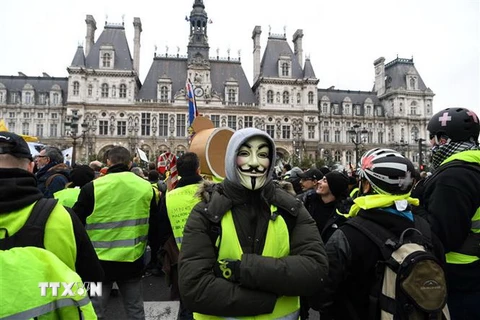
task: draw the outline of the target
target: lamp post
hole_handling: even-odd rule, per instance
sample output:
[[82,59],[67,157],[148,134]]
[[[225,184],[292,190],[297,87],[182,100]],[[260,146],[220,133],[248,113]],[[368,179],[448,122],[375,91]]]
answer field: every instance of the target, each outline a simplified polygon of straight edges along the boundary
[[356,163],[355,167],[356,169],[358,165],[360,160],[359,159],[359,146],[363,143],[365,139],[365,135],[369,132],[364,128],[360,130],[361,125],[357,123],[353,125],[351,129],[347,131],[350,135],[352,143],[355,145]]
[[426,140],[422,138],[419,138],[414,141],[418,142],[418,148],[419,158],[418,162],[419,168],[418,166],[420,172],[421,171],[423,170],[423,161],[422,157],[423,149],[423,142],[426,141]]
[[71,128],[71,131],[68,136],[73,139],[72,148],[72,156],[71,167],[74,167],[76,162],[76,152],[77,140],[81,138],[85,138],[85,132],[87,131],[88,125],[85,121],[81,125],[82,129],[82,133],[77,135],[78,131],[78,122],[79,118],[77,114],[75,113],[74,113],[71,118],[71,122],[66,122],[65,124],[66,126]]

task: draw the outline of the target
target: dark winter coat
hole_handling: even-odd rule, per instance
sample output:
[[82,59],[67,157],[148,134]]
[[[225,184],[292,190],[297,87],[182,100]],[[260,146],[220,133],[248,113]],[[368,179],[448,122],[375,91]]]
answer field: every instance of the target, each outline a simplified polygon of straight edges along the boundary
[[37,172],[36,175],[38,181],[37,185],[39,189],[43,194],[43,198],[53,198],[53,194],[56,192],[64,189],[69,180],[69,170],[67,165],[63,163],[58,164],[56,163],[49,163],[44,167]]
[[[332,235],[326,245],[326,249],[329,261],[329,273],[324,286],[313,296],[309,298],[310,306],[316,310],[321,309],[322,317],[327,319],[331,316],[335,319],[357,319],[368,320],[369,294],[372,286],[375,282],[375,266],[382,257],[378,248],[367,236],[348,224],[344,224]],[[406,229],[414,226],[413,221],[395,214],[379,209],[372,209],[367,211],[362,210],[357,214],[366,219],[376,222],[398,236]],[[444,261],[444,255],[442,245],[432,232],[432,240],[436,255],[440,261]]]
[[[230,317],[267,314],[272,312],[278,295],[297,296],[313,294],[322,284],[328,269],[328,264],[323,245],[313,220],[301,202],[271,180],[260,190],[252,191],[226,180],[220,184],[204,186],[201,194],[202,200],[193,210],[185,226],[179,265],[179,284],[183,301],[188,309],[200,313]],[[212,242],[207,231],[213,223],[219,223],[223,216],[230,209],[243,252],[240,267],[240,283],[235,283],[216,277],[212,271],[217,259]],[[276,259],[262,256],[266,233],[270,216],[270,208],[272,204],[282,211],[287,219],[294,219],[294,226],[290,235],[290,256]]]

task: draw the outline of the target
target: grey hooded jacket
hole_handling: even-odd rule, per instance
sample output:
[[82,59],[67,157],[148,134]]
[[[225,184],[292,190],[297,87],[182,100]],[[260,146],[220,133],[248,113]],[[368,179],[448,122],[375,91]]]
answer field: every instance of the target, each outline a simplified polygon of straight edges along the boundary
[[[202,201],[193,209],[185,226],[179,265],[179,286],[183,302],[189,310],[211,315],[228,317],[251,316],[272,313],[277,296],[307,296],[318,290],[328,272],[328,263],[323,244],[318,233],[315,223],[301,202],[269,178],[265,186],[253,192],[241,186],[236,167],[236,155],[241,145],[253,136],[264,136],[271,146],[271,165],[275,156],[275,146],[273,141],[265,132],[251,128],[238,130],[232,137],[227,148],[226,159],[226,178],[222,183],[206,185],[199,191]],[[209,236],[208,230],[213,223],[219,223],[223,216],[228,210],[232,211],[233,218],[243,253],[240,266],[240,283],[235,283],[215,276],[212,270],[217,260],[213,244]],[[265,238],[272,204],[282,211],[282,216],[294,220],[294,226],[290,235],[290,255],[281,259],[261,256],[265,242]],[[271,175],[273,168],[272,164],[267,174]]]

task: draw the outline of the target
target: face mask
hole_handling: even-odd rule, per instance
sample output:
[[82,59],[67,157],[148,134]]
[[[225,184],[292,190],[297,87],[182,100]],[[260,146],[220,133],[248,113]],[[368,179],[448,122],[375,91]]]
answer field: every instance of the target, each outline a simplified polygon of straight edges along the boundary
[[254,137],[244,143],[240,148],[237,154],[237,170],[239,175],[240,183],[246,188],[252,190],[256,190],[262,187],[265,183],[267,179],[267,175],[270,165],[270,148],[266,139],[262,137]]

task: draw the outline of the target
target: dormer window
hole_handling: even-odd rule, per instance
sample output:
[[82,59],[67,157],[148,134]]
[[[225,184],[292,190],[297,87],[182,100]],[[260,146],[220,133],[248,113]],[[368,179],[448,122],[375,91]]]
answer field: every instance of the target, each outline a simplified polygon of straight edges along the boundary
[[106,68],[110,68],[111,61],[111,57],[110,53],[104,53],[102,57],[102,67]]
[[157,98],[160,102],[167,103],[171,100],[172,82],[170,78],[169,78],[163,77],[165,78],[160,78],[157,82]]
[[238,82],[235,78],[230,78],[226,81],[225,86],[225,99],[228,103],[229,104],[237,104],[239,101],[239,94],[238,96],[239,88]]
[[283,62],[285,63],[282,63],[282,76],[289,76],[289,64],[287,62]]
[[291,77],[292,73],[291,71],[292,69],[292,63],[291,58],[289,55],[283,54],[285,55],[280,55],[278,62],[278,73],[280,77]]
[[169,101],[168,100],[168,87],[164,85],[160,87],[160,101],[165,102]]
[[102,45],[100,48],[100,68],[110,69],[114,69],[115,53],[113,45]]
[[412,90],[416,90],[417,88],[417,81],[416,77],[412,76],[411,76],[409,80],[409,89]]
[[235,103],[236,101],[236,90],[234,89],[228,89],[228,93],[227,95],[229,104],[230,103]]

